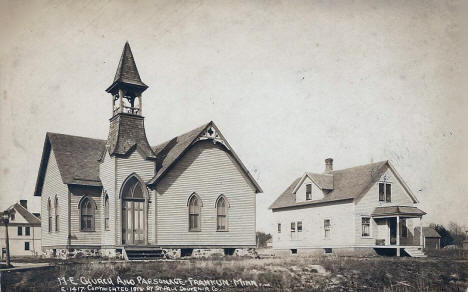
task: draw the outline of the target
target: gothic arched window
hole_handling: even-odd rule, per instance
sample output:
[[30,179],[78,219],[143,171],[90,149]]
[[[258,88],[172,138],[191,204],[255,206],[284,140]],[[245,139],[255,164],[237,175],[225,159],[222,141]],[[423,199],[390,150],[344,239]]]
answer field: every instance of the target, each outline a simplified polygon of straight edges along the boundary
[[59,230],[59,208],[59,203],[57,195],[56,194],[54,204],[55,220],[55,231],[58,232]]
[[51,205],[51,201],[49,197],[47,206],[48,224],[48,232],[52,232],[52,222]]
[[197,194],[193,193],[190,197],[188,202],[189,216],[189,231],[200,231],[201,229],[201,219],[200,221],[201,215],[201,208],[202,204],[201,200]]
[[132,176],[126,181],[122,191],[123,197],[123,198],[128,199],[144,199],[144,192],[143,187],[139,180],[134,176]]
[[91,198],[86,197],[81,200],[79,207],[80,209],[80,230],[83,231],[94,231],[95,229],[95,212],[96,206],[94,202]]
[[104,222],[105,230],[109,230],[109,198],[107,194],[105,194],[104,203]]
[[220,195],[216,202],[217,216],[217,231],[227,231],[228,223],[227,217],[228,213],[227,208],[228,208],[228,204],[227,199],[223,196],[225,195]]

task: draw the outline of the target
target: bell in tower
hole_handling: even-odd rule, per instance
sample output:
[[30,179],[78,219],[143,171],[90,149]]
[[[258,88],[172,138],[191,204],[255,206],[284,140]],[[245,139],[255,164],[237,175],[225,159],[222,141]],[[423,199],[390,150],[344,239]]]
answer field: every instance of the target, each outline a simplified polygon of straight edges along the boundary
[[112,116],[113,116],[119,113],[124,113],[142,116],[142,92],[149,88],[141,80],[135,63],[133,55],[128,42],[126,41],[122,54],[115,76],[113,83],[106,91],[112,95]]

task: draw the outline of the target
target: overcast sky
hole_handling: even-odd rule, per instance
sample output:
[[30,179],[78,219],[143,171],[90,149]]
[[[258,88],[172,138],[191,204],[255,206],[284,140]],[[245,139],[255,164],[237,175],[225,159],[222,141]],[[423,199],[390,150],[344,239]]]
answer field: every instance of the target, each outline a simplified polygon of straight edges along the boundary
[[420,208],[429,214],[423,218],[426,224],[456,222],[468,226],[468,186],[467,99],[462,94],[464,60],[460,6],[458,2],[432,1],[316,1],[4,1],[0,2],[0,209],[22,198],[28,199],[31,210],[39,211],[40,199],[32,197],[46,131],[106,139],[111,111],[111,97],[104,91],[112,82],[124,43],[129,40],[142,80],[150,87],[143,95],[146,131],[150,144],[155,145],[211,120],[215,122],[264,190],[257,198],[257,229],[271,231],[271,211],[266,209],[292,181],[306,171],[323,172],[325,158],[333,156],[335,170],[381,160],[391,160],[421,202]]

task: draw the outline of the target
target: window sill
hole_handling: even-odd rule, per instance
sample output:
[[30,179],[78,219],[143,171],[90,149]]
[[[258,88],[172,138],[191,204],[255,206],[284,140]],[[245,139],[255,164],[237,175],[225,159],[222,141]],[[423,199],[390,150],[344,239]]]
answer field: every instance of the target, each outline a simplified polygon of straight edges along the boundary
[[97,231],[95,230],[80,230],[80,232],[87,233],[92,233]]
[[216,230],[216,232],[229,232],[229,230]]
[[201,232],[201,230],[190,230],[187,232]]

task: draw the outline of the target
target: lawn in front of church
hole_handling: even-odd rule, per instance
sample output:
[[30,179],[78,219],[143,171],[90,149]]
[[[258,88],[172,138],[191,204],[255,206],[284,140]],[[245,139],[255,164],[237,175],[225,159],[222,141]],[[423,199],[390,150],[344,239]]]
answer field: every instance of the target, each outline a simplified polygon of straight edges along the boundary
[[51,268],[9,273],[6,278],[7,291],[466,291],[468,287],[468,259],[439,258],[417,258],[373,257],[366,258],[346,257],[275,257],[258,259],[234,257],[218,258],[144,262],[105,261],[81,259],[77,261],[57,261],[56,266]]

